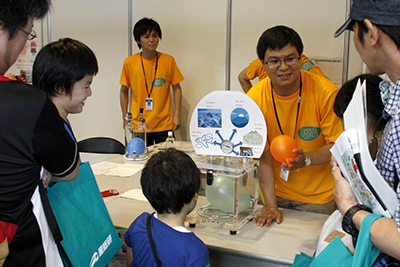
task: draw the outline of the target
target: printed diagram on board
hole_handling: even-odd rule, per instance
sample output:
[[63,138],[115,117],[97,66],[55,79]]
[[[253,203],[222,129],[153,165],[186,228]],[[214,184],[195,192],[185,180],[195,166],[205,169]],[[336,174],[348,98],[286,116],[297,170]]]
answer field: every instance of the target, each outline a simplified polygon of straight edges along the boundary
[[198,127],[201,128],[221,128],[222,124],[221,109],[198,109]]
[[197,154],[248,157],[260,157],[263,151],[266,140],[266,126],[264,118],[258,107],[253,100],[243,93],[239,92],[223,91],[214,91],[202,99],[196,107],[192,115],[190,127],[191,135],[191,140]]
[[[236,144],[233,143],[232,140],[233,137],[237,131],[234,129],[229,139],[224,139],[221,135],[219,131],[217,129],[216,133],[219,137],[221,140],[221,142],[214,141],[213,145],[218,145],[222,151],[223,153],[228,154],[232,153],[232,152],[237,155],[238,155],[238,152],[234,151],[235,147],[242,145],[242,142],[240,141]],[[252,155],[252,152],[251,153]]]

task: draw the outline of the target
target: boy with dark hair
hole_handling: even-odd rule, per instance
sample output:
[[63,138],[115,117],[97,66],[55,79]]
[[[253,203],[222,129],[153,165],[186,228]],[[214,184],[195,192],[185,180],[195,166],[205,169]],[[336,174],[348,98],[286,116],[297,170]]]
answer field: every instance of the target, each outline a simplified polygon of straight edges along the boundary
[[367,119],[367,139],[370,143],[369,144],[371,157],[372,157],[374,161],[377,154],[377,149],[381,140],[383,131],[385,127],[386,121],[381,119],[384,106],[383,97],[381,97],[381,92],[380,88],[385,87],[389,87],[389,82],[384,80],[377,75],[369,74],[361,74],[343,84],[339,90],[334,103],[334,112],[343,122],[343,116],[350,102],[357,87],[357,83],[360,81],[361,83],[366,82],[366,101],[367,107],[366,111]]
[[93,80],[93,76],[97,74],[98,70],[98,65],[96,57],[92,50],[87,46],[81,42],[70,38],[64,38],[46,45],[38,53],[34,62],[32,77],[33,85],[47,92],[47,93],[57,108],[61,117],[64,119],[65,123],[69,125],[67,118],[69,113],[75,114],[82,112],[85,101],[92,93],[90,86]]
[[[194,162],[188,155],[181,151],[171,148],[153,155],[146,164],[142,172],[141,179],[141,185],[144,194],[156,212],[152,214],[144,213],[139,216],[131,225],[125,235],[125,241],[128,246],[133,249],[127,249],[127,266],[157,266],[155,257],[155,254],[163,266],[209,266],[209,258],[208,251],[204,243],[193,233],[187,230],[184,226],[185,217],[195,208],[197,202],[200,185],[200,171]],[[155,253],[152,250],[151,242],[149,239],[149,231],[155,246]]]
[[[304,48],[300,36],[291,28],[284,26],[275,26],[265,31],[260,38],[257,47],[257,53],[268,76],[257,84],[246,94],[253,99],[263,112],[267,124],[268,138],[264,152],[260,159],[260,186],[263,193],[266,210],[254,219],[259,226],[269,226],[275,219],[279,224],[282,220],[282,214],[277,207],[294,209],[304,211],[330,214],[336,209],[333,197],[334,182],[330,172],[330,147],[343,130],[333,110],[333,105],[338,89],[332,82],[325,78],[302,70],[300,60]],[[292,151],[298,154],[295,158],[290,158],[291,167],[286,163],[280,163],[271,157],[270,144],[275,137],[283,134],[290,135],[296,140],[298,148]]]
[[144,35],[149,32],[153,32],[157,33],[159,38],[162,39],[162,32],[160,26],[157,22],[152,19],[147,18],[143,18],[136,23],[133,32],[134,39],[137,43],[138,49],[142,49],[142,46],[140,42],[140,37]]
[[[146,120],[147,138],[147,146],[165,141],[169,131],[174,131],[179,129],[181,125],[181,113],[182,91],[180,84],[184,79],[173,57],[157,51],[158,44],[161,37],[161,28],[157,22],[148,18],[143,18],[136,23],[133,30],[134,38],[138,46],[142,51],[127,58],[124,62],[120,82],[121,86],[120,93],[120,102],[124,122],[123,127],[128,123],[125,119],[127,113],[132,113],[132,124],[140,124],[140,108],[143,108],[143,116]],[[174,105],[174,113],[172,109],[172,100],[170,88],[172,86]],[[126,110],[131,99],[131,110]],[[129,87],[133,91],[129,100]]]

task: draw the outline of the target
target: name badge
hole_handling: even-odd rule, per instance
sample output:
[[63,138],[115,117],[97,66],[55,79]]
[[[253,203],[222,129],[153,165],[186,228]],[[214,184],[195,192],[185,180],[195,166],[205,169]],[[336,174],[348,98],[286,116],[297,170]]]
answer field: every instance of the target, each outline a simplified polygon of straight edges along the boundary
[[145,100],[146,106],[146,110],[148,111],[152,111],[153,109],[153,99],[151,98],[146,98]]
[[288,180],[289,172],[288,170],[283,170],[285,169],[281,168],[280,177],[286,181]]

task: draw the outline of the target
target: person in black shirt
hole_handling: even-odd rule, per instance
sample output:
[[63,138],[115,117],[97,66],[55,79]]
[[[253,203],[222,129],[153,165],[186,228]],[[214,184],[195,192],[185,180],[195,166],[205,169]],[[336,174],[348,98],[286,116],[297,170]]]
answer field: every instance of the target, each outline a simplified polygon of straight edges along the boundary
[[52,174],[52,181],[66,181],[76,179],[79,171],[79,156],[76,142],[69,135],[65,128],[56,108],[44,91],[24,83],[10,80],[3,75],[16,60],[28,40],[33,40],[37,36],[33,29],[33,20],[43,18],[50,9],[50,0],[1,0],[0,5],[0,171],[0,236],[5,236],[8,244],[9,253],[6,258],[3,266],[62,266],[58,251],[47,225],[38,189],[41,180],[41,173],[44,168]]

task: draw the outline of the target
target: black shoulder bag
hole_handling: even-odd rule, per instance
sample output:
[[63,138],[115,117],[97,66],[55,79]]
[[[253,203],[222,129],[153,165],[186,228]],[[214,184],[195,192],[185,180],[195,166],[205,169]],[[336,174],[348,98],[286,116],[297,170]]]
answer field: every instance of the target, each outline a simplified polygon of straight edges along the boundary
[[149,215],[146,224],[148,237],[153,254],[153,255],[158,266],[159,267],[161,267],[162,266],[157,254],[155,244],[152,237],[151,228],[151,219],[152,215]]

